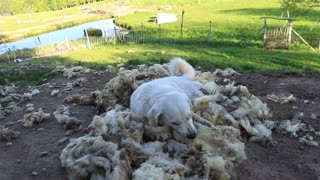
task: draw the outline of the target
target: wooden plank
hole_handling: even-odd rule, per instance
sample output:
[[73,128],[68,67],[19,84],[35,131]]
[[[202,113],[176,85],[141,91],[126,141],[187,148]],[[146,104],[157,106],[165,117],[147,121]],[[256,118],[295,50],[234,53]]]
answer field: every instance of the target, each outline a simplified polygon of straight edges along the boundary
[[295,21],[289,18],[279,18],[275,17],[263,16],[265,17],[260,17],[260,19],[269,19],[282,20],[288,20]]
[[305,43],[313,52],[317,52],[302,38],[292,27],[292,31]]

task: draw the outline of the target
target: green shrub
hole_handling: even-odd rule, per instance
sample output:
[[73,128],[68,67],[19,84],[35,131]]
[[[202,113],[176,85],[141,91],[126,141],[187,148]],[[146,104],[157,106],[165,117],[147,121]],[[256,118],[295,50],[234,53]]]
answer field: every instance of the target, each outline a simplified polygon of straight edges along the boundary
[[[89,37],[90,36],[102,37],[102,30],[94,28],[89,28],[87,29],[86,29]],[[86,33],[84,29],[84,37],[86,37]]]

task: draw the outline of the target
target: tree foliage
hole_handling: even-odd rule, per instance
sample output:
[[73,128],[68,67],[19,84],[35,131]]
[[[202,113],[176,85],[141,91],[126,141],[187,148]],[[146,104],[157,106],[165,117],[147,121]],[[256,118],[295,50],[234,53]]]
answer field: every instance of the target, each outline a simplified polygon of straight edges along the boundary
[[312,9],[320,6],[320,0],[280,0],[281,6],[281,8],[285,11],[289,12],[292,14],[306,13],[310,11]]
[[0,0],[0,15],[12,15],[25,13],[38,12],[49,11],[53,11],[65,8],[74,7],[74,6],[86,4],[100,1],[104,1],[102,0]]

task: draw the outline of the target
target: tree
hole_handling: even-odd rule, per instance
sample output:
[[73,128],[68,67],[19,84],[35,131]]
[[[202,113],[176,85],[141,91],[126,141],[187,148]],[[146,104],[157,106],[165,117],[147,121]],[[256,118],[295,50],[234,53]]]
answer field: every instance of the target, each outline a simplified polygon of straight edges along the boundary
[[291,14],[305,14],[307,13],[314,8],[319,7],[320,7],[320,0],[280,0],[281,8],[285,11]]
[[57,0],[57,9],[61,9],[66,8],[68,4],[68,0]]
[[54,11],[57,10],[57,1],[55,0],[48,0],[48,5],[50,10]]
[[0,0],[0,15],[12,15],[25,13],[40,12],[51,10],[52,11],[70,7],[77,6],[81,4],[82,4],[101,1],[103,0]]
[[12,13],[10,9],[10,0],[0,0],[0,15],[11,15]]
[[79,5],[79,0],[68,0],[68,7],[73,7]]

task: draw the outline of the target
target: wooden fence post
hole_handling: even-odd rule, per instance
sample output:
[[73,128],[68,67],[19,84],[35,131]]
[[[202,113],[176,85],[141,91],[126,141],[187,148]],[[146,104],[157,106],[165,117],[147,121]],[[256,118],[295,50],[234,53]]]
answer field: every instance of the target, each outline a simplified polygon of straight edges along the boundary
[[141,39],[142,37],[141,41],[142,39],[142,44],[144,44],[144,26],[142,22],[141,27]]
[[290,19],[288,19],[288,35],[287,39],[288,37],[287,42],[288,50],[291,44],[291,40],[292,30],[292,20]]
[[15,61],[17,57],[16,56],[16,51],[15,53],[16,49],[14,45],[13,47],[13,51],[12,49],[13,54],[13,58]]
[[114,28],[114,33],[115,41],[119,40],[118,39],[117,37],[116,26]]
[[65,35],[65,39],[68,50],[70,51],[71,48],[70,47],[67,37],[67,35]]
[[23,44],[21,42],[20,47],[20,49],[21,59],[25,59],[25,57],[23,49]]
[[312,48],[312,46],[307,43],[308,42],[304,40],[292,27],[292,31],[305,43],[313,52],[317,52]]
[[210,20],[209,24],[209,28],[208,37],[208,42],[210,43],[212,39],[212,23]]
[[267,30],[268,32],[267,25],[267,18],[265,18],[264,21],[264,47],[266,47],[267,39]]
[[89,37],[86,27],[85,30],[87,41],[87,46],[90,50],[91,48],[91,46]]
[[183,38],[183,27],[184,19],[184,15],[185,11],[183,9],[182,14],[181,27],[181,32],[180,30],[181,38],[182,40]]
[[161,41],[161,24],[159,24],[159,29],[158,27],[159,35],[159,44]]

